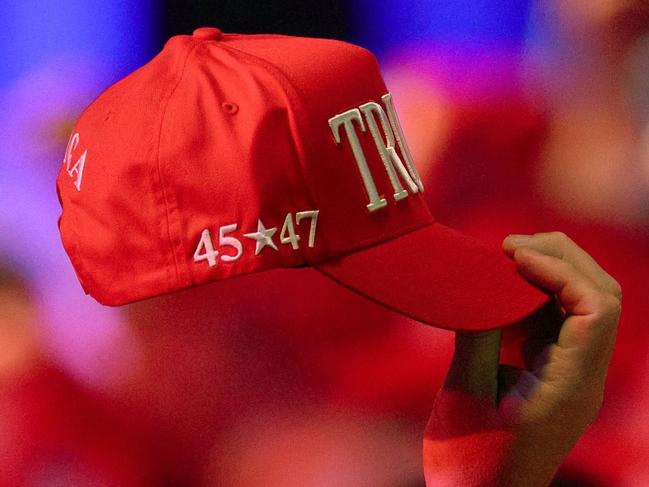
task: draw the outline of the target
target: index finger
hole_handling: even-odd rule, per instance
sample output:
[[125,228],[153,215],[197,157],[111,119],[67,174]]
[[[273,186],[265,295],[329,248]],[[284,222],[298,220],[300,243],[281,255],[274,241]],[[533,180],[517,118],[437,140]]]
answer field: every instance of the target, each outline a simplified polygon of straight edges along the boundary
[[612,294],[617,298],[621,298],[621,288],[615,279],[611,276],[586,252],[565,234],[561,232],[548,232],[529,235],[509,235],[503,242],[503,248],[506,254],[513,258],[516,249],[523,246],[531,248],[543,254],[555,257],[569,263],[577,270],[593,281],[594,284],[606,292]]
[[[579,356],[581,361],[599,373],[606,369],[614,343],[620,309],[619,299],[611,294],[603,292],[570,263],[551,256],[539,253],[528,247],[520,247],[514,255],[522,273],[538,285],[556,294],[568,314],[559,334],[557,345],[565,349],[579,350]],[[600,367],[593,367],[596,363]]]

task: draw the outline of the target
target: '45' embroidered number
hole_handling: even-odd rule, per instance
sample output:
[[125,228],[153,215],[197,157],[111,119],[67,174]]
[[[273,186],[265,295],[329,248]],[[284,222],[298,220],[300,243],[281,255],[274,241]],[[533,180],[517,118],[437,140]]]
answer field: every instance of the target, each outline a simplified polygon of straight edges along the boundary
[[[234,237],[225,235],[237,230],[237,223],[229,225],[226,225],[219,228],[219,247],[232,247],[235,251],[235,255],[221,255],[221,260],[225,262],[232,262],[237,260],[243,255],[243,247],[241,241]],[[199,262],[207,260],[210,267],[216,265],[219,252],[214,249],[209,229],[204,229],[202,233],[197,247],[194,254],[194,261]]]
[[[194,262],[198,263],[206,261],[210,267],[216,266],[219,260],[227,263],[236,261],[242,257],[244,250],[241,240],[229,234],[237,231],[238,225],[235,223],[219,227],[219,234],[218,250],[216,250],[209,229],[203,229],[193,256]],[[313,248],[315,244],[315,240],[319,210],[296,212],[294,219],[293,213],[287,213],[279,237],[280,244],[290,244],[293,250],[299,249],[300,235],[296,233],[295,226],[300,224],[303,219],[310,219],[308,247]],[[259,254],[266,246],[278,252],[278,248],[273,238],[278,229],[277,227],[267,227],[258,218],[257,231],[243,234],[243,237],[256,241],[255,256]]]

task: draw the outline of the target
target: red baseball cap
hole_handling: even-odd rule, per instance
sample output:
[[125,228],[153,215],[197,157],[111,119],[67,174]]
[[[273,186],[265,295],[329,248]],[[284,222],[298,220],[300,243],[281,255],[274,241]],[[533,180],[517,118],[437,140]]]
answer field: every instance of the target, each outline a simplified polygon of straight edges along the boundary
[[70,138],[57,184],[62,210],[59,225],[62,241],[85,291],[103,304],[119,305],[207,283],[274,268],[310,266],[356,292],[423,323],[458,330],[487,330],[512,324],[536,311],[549,297],[522,278],[500,249],[492,249],[435,222],[422,197],[423,186],[411,157],[393,103],[373,55],[365,49],[340,41],[282,36],[224,34],[215,28],[203,27],[190,36],[174,36],[153,60],[104,91],[81,115]]

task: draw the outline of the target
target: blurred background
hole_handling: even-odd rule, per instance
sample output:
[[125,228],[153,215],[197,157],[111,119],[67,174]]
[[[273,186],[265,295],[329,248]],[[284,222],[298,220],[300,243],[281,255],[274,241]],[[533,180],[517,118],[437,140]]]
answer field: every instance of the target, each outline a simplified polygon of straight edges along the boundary
[[376,52],[427,189],[425,194],[437,219],[496,246],[509,233],[562,230],[593,255],[624,288],[624,310],[601,416],[583,437],[557,476],[556,486],[649,486],[649,3],[645,0],[466,0],[248,1],[0,0],[0,400],[0,486],[301,486],[422,487],[421,439],[432,401],[451,359],[452,334],[413,322],[360,298],[308,269],[272,271],[119,308],[104,308],[83,294],[61,245],[56,224],[59,210],[54,183],[75,118],[103,89],[155,56],[167,38],[208,24],[229,32],[268,32],[336,38],[360,44]]

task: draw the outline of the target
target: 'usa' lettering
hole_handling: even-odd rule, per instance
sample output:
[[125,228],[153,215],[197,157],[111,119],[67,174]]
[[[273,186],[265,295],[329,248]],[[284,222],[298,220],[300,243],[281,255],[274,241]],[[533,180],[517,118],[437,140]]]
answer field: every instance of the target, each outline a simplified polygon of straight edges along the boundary
[[74,133],[70,139],[66,150],[65,159],[66,169],[70,177],[73,178],[73,183],[77,190],[80,191],[84,167],[87,154],[87,150],[84,151],[76,162],[72,165],[72,152],[75,150],[79,143],[80,138],[79,133]]

